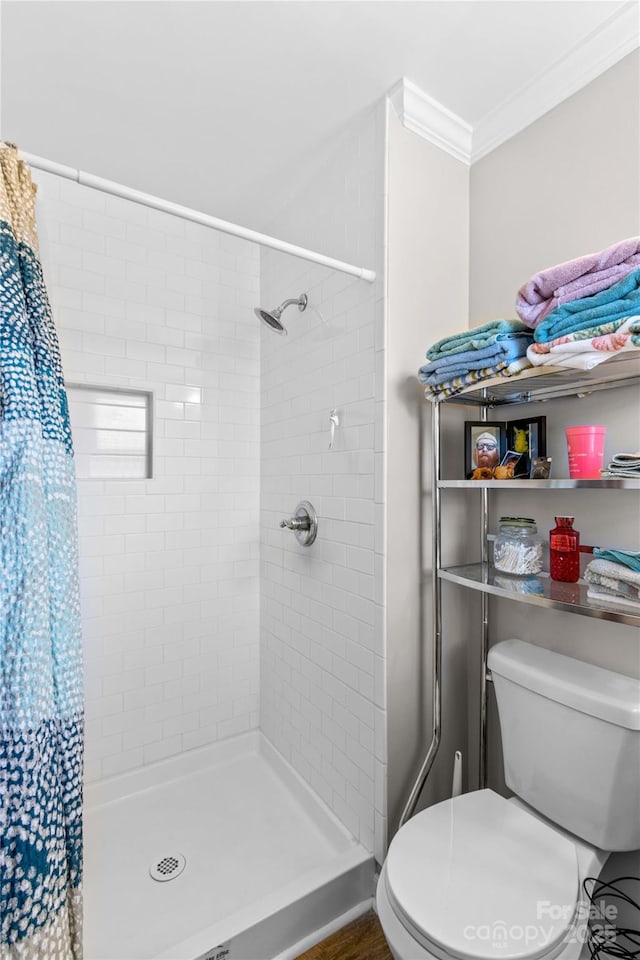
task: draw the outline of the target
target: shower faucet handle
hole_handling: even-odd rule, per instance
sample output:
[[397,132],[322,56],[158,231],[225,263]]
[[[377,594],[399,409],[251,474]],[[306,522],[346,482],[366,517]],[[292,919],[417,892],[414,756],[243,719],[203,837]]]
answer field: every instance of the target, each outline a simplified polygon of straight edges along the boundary
[[310,519],[308,516],[304,517],[299,517],[295,516],[293,517],[281,520],[280,525],[281,528],[287,528],[293,531],[304,530],[309,530],[311,525]]
[[299,544],[303,546],[309,546],[316,540],[318,522],[316,512],[312,504],[307,501],[302,501],[297,506],[293,516],[281,520],[279,526],[293,531]]

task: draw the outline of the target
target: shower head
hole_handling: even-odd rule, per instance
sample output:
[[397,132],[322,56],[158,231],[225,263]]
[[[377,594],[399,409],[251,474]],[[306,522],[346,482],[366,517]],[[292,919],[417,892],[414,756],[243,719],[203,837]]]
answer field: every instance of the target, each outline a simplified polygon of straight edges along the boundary
[[281,320],[281,316],[285,309],[296,303],[300,312],[305,311],[308,301],[307,294],[302,294],[296,299],[287,299],[278,307],[271,311],[266,311],[259,307],[254,308],[254,314],[273,330],[282,335],[287,335],[287,330]]

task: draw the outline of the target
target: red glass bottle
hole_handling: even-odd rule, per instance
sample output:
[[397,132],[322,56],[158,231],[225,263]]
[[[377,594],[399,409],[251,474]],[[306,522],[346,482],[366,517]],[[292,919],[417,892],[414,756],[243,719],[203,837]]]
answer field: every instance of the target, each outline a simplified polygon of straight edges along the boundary
[[580,536],[578,531],[573,528],[574,517],[555,517],[556,527],[549,533],[550,557],[550,575],[553,580],[573,583],[578,581],[580,573]]

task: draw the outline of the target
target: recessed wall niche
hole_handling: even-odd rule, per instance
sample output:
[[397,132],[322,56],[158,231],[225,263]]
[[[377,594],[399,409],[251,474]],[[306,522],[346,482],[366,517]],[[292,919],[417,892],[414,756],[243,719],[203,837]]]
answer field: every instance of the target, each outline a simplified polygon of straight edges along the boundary
[[68,399],[75,454],[76,473],[77,479],[149,479],[152,475],[152,396],[150,392],[81,384],[68,384],[66,388]]

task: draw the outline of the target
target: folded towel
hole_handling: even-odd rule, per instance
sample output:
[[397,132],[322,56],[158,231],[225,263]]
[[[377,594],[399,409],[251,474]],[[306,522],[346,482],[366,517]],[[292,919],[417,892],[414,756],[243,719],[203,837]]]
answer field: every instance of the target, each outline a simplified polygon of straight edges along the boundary
[[528,333],[519,333],[479,349],[472,349],[439,359],[421,367],[418,374],[420,381],[426,384],[433,385],[447,381],[458,376],[463,376],[470,371],[484,369],[503,362],[508,363],[526,355],[527,347],[532,343],[532,335]]
[[609,464],[609,470],[640,470],[640,451],[637,453],[616,453]]
[[515,333],[529,332],[527,326],[519,320],[513,319],[496,319],[477,327],[465,330],[436,342],[426,352],[427,360],[434,361],[443,357],[473,349],[480,349],[501,340]]
[[604,592],[620,596],[640,602],[640,586],[636,586],[616,578],[597,573],[589,564],[584,573],[584,579],[588,582],[596,585],[598,589]]
[[575,343],[601,337],[615,337],[615,334],[632,332],[640,321],[640,316],[636,317],[629,317],[596,324],[582,328],[574,332],[560,336],[545,342],[536,342],[534,336],[534,346],[536,351],[542,353],[547,352],[554,346],[566,343]]
[[623,468],[631,468],[640,467],[640,451],[632,453],[622,453],[614,455],[609,465],[612,469],[620,467]]
[[[592,588],[597,591],[608,595],[630,600],[640,604],[640,592],[637,591],[633,592],[633,589],[627,584],[628,590],[613,588],[609,587],[607,583],[603,583],[597,579],[593,579],[588,581]],[[620,585],[624,588],[624,584]]]
[[615,597],[609,594],[603,593],[591,586],[587,589],[587,598],[602,603],[620,605],[635,610],[640,611],[640,601],[637,602],[620,597]]
[[640,478],[640,451],[628,454],[624,453],[615,455],[609,463],[607,467],[601,470],[601,476],[606,477]]
[[640,572],[631,569],[623,564],[600,558],[596,558],[589,563],[586,569],[592,574],[602,577],[607,577],[613,580],[617,580],[635,587],[640,587]]
[[601,477],[604,479],[640,479],[640,468],[634,469],[621,469],[611,470],[608,468],[603,468],[600,473]]
[[617,243],[601,251],[553,266],[538,273],[519,289],[516,303],[517,313],[526,324],[533,328],[552,311],[565,303],[578,299],[591,296],[609,287],[640,266],[640,237],[634,237]]
[[545,343],[534,342],[528,348],[527,355],[533,366],[552,365],[585,370],[589,370],[623,352],[640,351],[640,345],[633,342],[630,327],[635,318],[626,318],[607,323],[599,324],[554,339]]
[[636,344],[640,344],[640,318],[635,318],[632,322],[630,328],[632,335],[632,341]]
[[448,381],[425,388],[425,397],[433,402],[439,402],[457,394],[466,388],[496,377],[515,378],[525,369],[530,369],[531,365],[525,356],[509,363],[503,362],[481,370],[472,371],[463,376],[456,377]]
[[547,342],[559,337],[602,323],[640,316],[640,270],[635,270],[613,286],[602,291],[594,296],[568,302],[549,313],[547,317],[536,326],[533,337],[537,342]]
[[[627,551],[595,547],[594,550],[594,557],[603,562],[609,562],[627,568],[627,571],[633,571],[640,574],[640,552]],[[605,573],[608,571],[596,568],[600,573]],[[634,579],[629,582],[636,582]],[[590,563],[594,564],[595,560]]]

